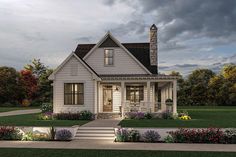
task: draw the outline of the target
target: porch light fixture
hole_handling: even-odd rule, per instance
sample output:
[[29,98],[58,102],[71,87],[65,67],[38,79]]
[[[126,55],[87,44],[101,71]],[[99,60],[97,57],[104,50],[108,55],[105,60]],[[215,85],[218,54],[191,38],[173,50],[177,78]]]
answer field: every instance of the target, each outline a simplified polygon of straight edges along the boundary
[[115,91],[119,91],[119,88],[120,87],[116,86]]

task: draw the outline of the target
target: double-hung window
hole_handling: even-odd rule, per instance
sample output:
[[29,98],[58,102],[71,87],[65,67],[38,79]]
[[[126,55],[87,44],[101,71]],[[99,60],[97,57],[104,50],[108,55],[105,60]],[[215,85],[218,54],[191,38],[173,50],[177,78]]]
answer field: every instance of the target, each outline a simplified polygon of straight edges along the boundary
[[83,105],[84,103],[84,84],[82,83],[65,83],[64,86],[64,104],[67,105]]
[[114,64],[114,50],[112,49],[105,49],[104,54],[104,65],[107,66],[113,66]]
[[142,101],[143,99],[144,101],[144,90],[143,86],[126,86],[126,99],[133,103]]

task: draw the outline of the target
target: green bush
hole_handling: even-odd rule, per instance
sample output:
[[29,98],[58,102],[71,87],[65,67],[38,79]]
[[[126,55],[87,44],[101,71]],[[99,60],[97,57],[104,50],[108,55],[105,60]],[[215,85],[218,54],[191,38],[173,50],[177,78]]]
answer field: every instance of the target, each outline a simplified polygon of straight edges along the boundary
[[31,106],[41,106],[42,105],[42,101],[37,99],[35,100],[33,100],[30,105]]
[[53,112],[53,107],[52,103],[42,103],[41,107],[41,111],[44,113],[45,112]]
[[225,142],[231,144],[236,144],[236,129],[228,129],[230,130],[225,130],[224,134],[225,138]]
[[48,134],[44,133],[42,133],[36,134],[32,132],[28,132],[24,134],[22,138],[22,141],[46,141],[51,140],[51,138]]
[[129,140],[132,142],[138,142],[140,138],[140,133],[136,130],[133,130],[129,131]]
[[93,120],[95,118],[94,114],[87,110],[83,110],[85,111],[82,111],[79,113],[80,117],[79,119],[82,120]]
[[165,143],[174,143],[174,140],[172,136],[169,135],[165,137],[164,140]]

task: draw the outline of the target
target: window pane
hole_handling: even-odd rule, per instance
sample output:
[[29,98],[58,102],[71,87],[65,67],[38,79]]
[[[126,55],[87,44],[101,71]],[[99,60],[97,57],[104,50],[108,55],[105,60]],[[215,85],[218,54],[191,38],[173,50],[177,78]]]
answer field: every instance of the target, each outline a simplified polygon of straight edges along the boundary
[[65,89],[64,92],[64,104],[67,105],[82,105],[84,102],[84,84],[82,83],[65,83],[64,88]]
[[108,63],[109,65],[113,65],[113,58],[108,58]]
[[72,84],[68,83],[66,84],[65,85],[65,92],[67,93],[71,93],[72,91]]

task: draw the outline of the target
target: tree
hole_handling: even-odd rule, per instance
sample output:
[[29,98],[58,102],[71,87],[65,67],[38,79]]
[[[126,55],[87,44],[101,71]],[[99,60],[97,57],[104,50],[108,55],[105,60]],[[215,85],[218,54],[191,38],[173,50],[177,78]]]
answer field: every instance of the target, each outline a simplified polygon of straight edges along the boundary
[[53,71],[54,70],[50,69],[41,62],[40,59],[33,59],[33,61],[29,64],[28,64],[24,67],[26,70],[30,70],[35,75],[37,79],[38,89],[36,94],[36,98],[35,101],[40,104],[43,102],[51,102],[52,100],[52,85],[51,87],[52,81],[50,80],[48,80],[48,78]]
[[7,102],[11,103],[16,104],[20,96],[19,91],[20,91],[19,88],[18,83],[19,75],[17,71],[13,68],[11,67],[7,67],[3,66],[5,67],[0,67],[0,101],[1,104]]

